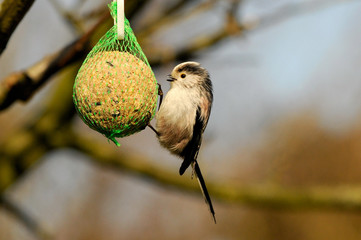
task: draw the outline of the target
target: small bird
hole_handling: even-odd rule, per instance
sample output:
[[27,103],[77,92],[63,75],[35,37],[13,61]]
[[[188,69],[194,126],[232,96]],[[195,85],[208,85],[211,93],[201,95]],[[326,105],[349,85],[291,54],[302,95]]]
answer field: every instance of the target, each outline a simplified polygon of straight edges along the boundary
[[184,159],[179,170],[180,175],[183,175],[187,168],[191,165],[201,188],[203,195],[215,222],[216,222],[214,209],[204,180],[197,160],[198,153],[202,142],[202,135],[207,125],[211,110],[213,99],[213,88],[208,71],[196,62],[185,62],[176,66],[168,77],[167,81],[171,82],[171,87],[160,106],[156,116],[156,131],[158,139],[161,145],[166,148],[172,153]]

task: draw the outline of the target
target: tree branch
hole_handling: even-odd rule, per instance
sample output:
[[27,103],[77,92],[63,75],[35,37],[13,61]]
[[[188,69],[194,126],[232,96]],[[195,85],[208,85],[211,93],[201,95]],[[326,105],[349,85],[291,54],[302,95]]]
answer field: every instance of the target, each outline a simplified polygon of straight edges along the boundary
[[[17,162],[27,156],[34,158],[29,162],[36,162],[40,157],[33,152],[44,154],[51,149],[68,148],[73,148],[89,155],[94,163],[119,171],[126,171],[145,178],[163,186],[170,186],[175,189],[200,194],[198,187],[194,181],[178,175],[176,170],[169,170],[153,163],[148,157],[134,154],[115,147],[111,144],[100,143],[94,139],[84,136],[80,133],[75,132],[71,125],[69,110],[73,113],[71,95],[71,79],[75,73],[63,77],[68,81],[62,81],[49,105],[45,114],[31,125],[18,133],[13,135],[7,139],[7,145],[2,147],[1,155]],[[274,209],[298,210],[311,209],[354,211],[361,212],[361,187],[340,186],[336,187],[316,187],[300,189],[268,185],[259,185],[241,186],[225,182],[213,182],[208,179],[207,183],[210,193],[214,198],[224,202],[231,202],[235,204]],[[18,141],[25,136],[27,140]]]
[[190,1],[188,0],[180,1],[174,6],[165,11],[162,16],[154,20],[147,23],[147,25],[142,28],[137,34],[137,38],[141,40],[147,39],[150,35],[154,33],[163,28],[175,25],[175,24],[190,18],[196,15],[204,12],[212,8],[218,0],[209,0],[205,2],[200,3],[187,12],[178,11]]
[[12,201],[9,197],[4,195],[5,194],[0,195],[0,206],[1,206],[11,214],[30,231],[35,236],[39,239],[43,240],[47,240],[51,239],[51,235],[40,226],[27,212],[22,209]]
[[[101,144],[93,139],[84,137],[80,134],[73,132],[70,124],[71,110],[73,110],[70,95],[72,82],[68,78],[69,82],[62,82],[63,87],[59,88],[45,114],[34,123],[7,139],[7,144],[12,144],[21,148],[21,149],[2,147],[0,155],[13,159],[21,160],[27,156],[32,157],[34,162],[39,159],[38,155],[32,153],[40,148],[39,152],[42,154],[52,149],[58,148],[71,147],[87,154],[92,157],[94,162],[103,166],[107,166],[117,170],[130,172],[144,177],[162,185],[169,186],[186,191],[199,193],[198,185],[186,178],[178,176],[176,171],[164,169],[148,160],[143,156],[136,156],[124,151],[120,152],[113,145],[107,144]],[[361,212],[361,187],[321,187],[302,189],[292,189],[275,186],[266,185],[262,186],[239,186],[232,183],[216,183],[211,181],[207,183],[210,192],[213,197],[221,201],[232,202],[236,204],[281,209],[314,209],[312,208],[335,210],[356,211]],[[213,42],[223,38],[225,34],[229,35],[232,31],[226,30],[222,30],[212,38],[206,39],[194,45],[198,49],[203,46],[209,46]],[[27,141],[19,144],[17,137],[23,137],[27,137]],[[0,188],[1,192],[5,188]],[[232,18],[228,23],[232,22]]]
[[[211,46],[214,46],[231,36],[236,35],[240,35],[248,31],[260,30],[272,26],[292,17],[318,10],[323,9],[333,4],[344,3],[337,0],[324,0],[317,2],[313,1],[309,2],[291,3],[269,14],[252,19],[241,21],[237,21],[237,12],[238,6],[243,2],[240,0],[233,0],[231,3],[227,13],[224,27],[206,36],[202,36],[186,45],[182,48],[177,50],[172,49],[165,46],[158,48],[146,42],[143,47],[148,54],[149,62],[152,66],[156,66],[176,60],[183,61],[188,59],[193,56],[198,52]],[[184,19],[183,15],[179,15],[175,16],[167,16],[160,20],[160,23],[154,24],[140,32],[140,40],[144,38],[155,31],[168,26]],[[194,11],[195,13],[207,10],[211,6],[217,1],[210,0],[201,4],[188,13],[190,17]]]
[[[70,11],[68,11],[56,0],[49,0],[49,1],[61,16],[64,21],[70,28],[74,33],[82,33],[84,32],[84,28],[83,23],[76,14]],[[80,9],[81,5],[79,5],[76,9]]]
[[[361,212],[361,187],[352,187],[348,186],[330,187],[292,188],[285,188],[280,186],[268,185],[260,185],[240,186],[225,182],[219,183],[218,179],[216,183],[211,181],[207,181],[208,189],[212,197],[223,202],[230,202],[239,205],[244,205],[264,208],[284,210],[296,210],[315,209],[353,211]],[[67,144],[63,146],[59,145],[55,147],[71,147],[89,155],[94,163],[120,171],[126,171],[141,176],[154,183],[166,186],[170,186],[175,189],[199,194],[201,196],[199,188],[197,184],[189,178],[178,176],[176,168],[174,171],[165,169],[154,163],[146,156],[135,155],[125,151],[120,152],[113,145],[107,144],[102,144],[93,139],[85,137],[70,131],[64,134],[67,140],[60,141]]]
[[12,34],[18,25],[32,5],[35,0],[6,0],[1,4],[0,11],[0,56],[5,48]]
[[299,16],[303,14],[308,14],[315,11],[322,10],[332,5],[338,4],[342,4],[349,3],[355,0],[342,1],[338,0],[320,0],[318,1],[306,1],[294,2],[288,3],[276,10],[268,14],[261,16],[256,17],[243,22],[242,21],[242,25],[245,30],[261,30],[273,26],[282,22],[290,18]]
[[[234,4],[238,5],[238,1],[232,4],[228,10],[226,15],[224,27],[215,32],[208,35],[199,37],[189,43],[182,48],[176,51],[163,47],[159,49],[152,47],[149,48],[149,61],[152,66],[156,66],[176,60],[183,61],[187,60],[193,56],[198,52],[207,48],[215,45],[225,39],[233,35],[240,35],[244,29],[242,25],[238,23],[236,16],[236,12],[234,8]],[[207,10],[218,1],[211,0],[198,5],[192,12],[191,12],[189,16],[199,12]],[[155,27],[145,30],[145,33],[154,31]],[[162,24],[167,24],[166,21]],[[177,21],[175,18],[173,21]],[[166,20],[167,18],[163,19]]]
[[[82,58],[90,50],[86,47],[91,33],[96,28],[93,28],[82,37],[62,50],[58,53],[46,57],[37,64],[27,70],[22,72],[14,73],[6,78],[0,85],[0,111],[11,105],[14,101],[19,100],[25,101],[29,99],[35,91],[47,81],[51,76],[64,67]],[[144,44],[144,49],[147,53],[149,62],[153,67],[176,60],[181,61],[189,59],[198,52],[211,46],[215,45],[230,36],[242,34],[245,30],[266,27],[273,23],[277,23],[282,18],[289,17],[289,13],[285,15],[283,8],[275,13],[267,16],[262,17],[256,21],[248,21],[241,23],[237,21],[235,8],[240,2],[237,0],[231,4],[226,17],[225,26],[212,34],[198,38],[186,45],[182,48],[175,51],[164,46],[160,49],[155,47]],[[335,3],[335,0],[323,0],[322,4],[300,3],[286,9],[302,9],[298,11],[293,10],[292,14],[298,14],[306,9],[318,9],[332,3]],[[215,3],[215,0],[211,0],[201,4],[190,13],[191,15],[198,12],[207,9]],[[144,33],[156,31],[152,28],[147,28],[138,35],[142,36]],[[135,4],[129,4],[128,11],[133,13],[136,8],[131,6]],[[160,25],[167,24],[162,19]],[[140,3],[145,4],[146,1],[138,0]],[[39,70],[39,66],[43,68],[43,70]],[[151,26],[156,26],[156,23]]]
[[63,73],[59,82],[55,87],[56,91],[52,94],[46,100],[45,108],[40,111],[39,116],[32,120],[20,129],[9,136],[0,146],[0,194],[12,184],[18,180],[46,153],[54,149],[55,144],[59,146],[64,137],[59,138],[57,132],[68,132],[67,129],[71,128],[71,120],[75,113],[75,110],[72,99],[72,92],[73,80],[80,65],[75,65]]
[[109,14],[105,14],[90,30],[77,40],[67,46],[57,53],[46,56],[40,62],[21,72],[14,73],[5,78],[0,84],[0,111],[5,109],[17,100],[26,101],[52,76],[67,66],[85,57],[90,49],[89,43],[92,35],[99,26],[101,24],[108,18]]

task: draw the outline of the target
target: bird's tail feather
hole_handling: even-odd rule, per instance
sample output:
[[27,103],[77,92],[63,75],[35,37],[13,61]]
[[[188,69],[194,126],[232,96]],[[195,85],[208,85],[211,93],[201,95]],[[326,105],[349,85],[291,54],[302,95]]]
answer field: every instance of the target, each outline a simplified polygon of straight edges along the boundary
[[204,180],[199,166],[197,162],[198,161],[194,161],[193,168],[199,184],[206,203],[208,206],[213,218],[214,222],[216,223],[215,213],[210,196],[209,194]]

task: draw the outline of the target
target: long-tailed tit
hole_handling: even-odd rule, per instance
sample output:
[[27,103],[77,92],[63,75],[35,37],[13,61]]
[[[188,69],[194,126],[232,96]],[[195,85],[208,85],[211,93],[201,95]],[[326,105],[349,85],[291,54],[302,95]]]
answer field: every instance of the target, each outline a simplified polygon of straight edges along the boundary
[[210,115],[213,98],[213,94],[212,83],[208,71],[196,62],[186,62],[176,66],[173,70],[168,79],[171,83],[171,87],[163,101],[156,116],[156,130],[160,144],[172,153],[181,157],[184,159],[179,170],[181,176],[191,164],[200,185],[203,195],[215,222],[216,222],[214,209],[197,161],[197,156],[201,145],[202,135],[206,127]]

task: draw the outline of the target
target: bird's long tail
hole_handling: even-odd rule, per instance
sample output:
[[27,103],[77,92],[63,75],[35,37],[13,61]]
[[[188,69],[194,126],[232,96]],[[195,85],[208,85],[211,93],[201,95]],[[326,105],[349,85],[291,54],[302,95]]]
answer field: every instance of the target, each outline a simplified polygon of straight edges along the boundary
[[194,171],[196,175],[197,179],[203,194],[205,201],[208,206],[213,218],[214,222],[216,223],[215,213],[210,196],[209,194],[204,180],[199,166],[196,160],[193,164]]

